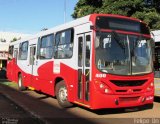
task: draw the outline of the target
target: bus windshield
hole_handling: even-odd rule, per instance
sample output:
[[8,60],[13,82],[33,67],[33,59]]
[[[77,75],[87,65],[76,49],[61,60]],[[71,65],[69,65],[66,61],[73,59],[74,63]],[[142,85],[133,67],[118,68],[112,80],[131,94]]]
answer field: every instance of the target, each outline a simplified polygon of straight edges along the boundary
[[152,72],[152,63],[151,59],[152,59],[151,49],[150,40],[147,38],[134,35],[122,34],[114,32],[109,33],[105,32],[97,32],[96,37],[95,43],[96,55],[96,62],[97,68],[101,71],[105,73],[108,73],[120,75],[136,75],[141,74],[148,73]]

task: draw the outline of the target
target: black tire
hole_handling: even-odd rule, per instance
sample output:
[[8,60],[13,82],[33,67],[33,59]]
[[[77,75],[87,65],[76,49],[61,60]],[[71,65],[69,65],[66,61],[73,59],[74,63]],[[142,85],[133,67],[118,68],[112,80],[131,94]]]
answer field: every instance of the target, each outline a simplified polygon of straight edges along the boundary
[[154,105],[152,104],[147,104],[145,105],[141,106],[140,105],[139,110],[142,110],[153,109]]
[[22,74],[19,74],[18,77],[18,88],[21,92],[22,91],[26,90],[26,86],[25,88],[23,84]]
[[60,106],[64,108],[71,107],[73,104],[69,102],[67,98],[68,94],[66,85],[64,81],[60,81],[56,86],[56,97],[58,101],[58,102],[60,105]]
[[145,108],[148,109],[153,109],[154,105],[153,103],[151,104],[147,104]]

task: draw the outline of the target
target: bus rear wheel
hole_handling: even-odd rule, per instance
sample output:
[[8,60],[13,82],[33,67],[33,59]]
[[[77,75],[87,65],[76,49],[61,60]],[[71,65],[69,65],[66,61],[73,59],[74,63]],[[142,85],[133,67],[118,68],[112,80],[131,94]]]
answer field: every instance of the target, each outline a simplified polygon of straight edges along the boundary
[[26,86],[25,88],[23,84],[22,74],[19,74],[18,77],[18,89],[21,91],[26,90]]
[[73,104],[69,102],[67,96],[68,98],[68,93],[66,85],[64,81],[60,81],[56,86],[56,95],[58,102],[60,105],[60,106],[64,108],[71,107]]

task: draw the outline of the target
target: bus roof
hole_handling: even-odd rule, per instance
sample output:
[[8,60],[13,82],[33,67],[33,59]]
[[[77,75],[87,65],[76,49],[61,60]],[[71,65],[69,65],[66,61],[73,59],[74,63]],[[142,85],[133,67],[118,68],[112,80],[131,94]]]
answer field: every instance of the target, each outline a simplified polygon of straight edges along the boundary
[[76,26],[91,22],[95,23],[94,22],[97,16],[104,16],[115,17],[119,18],[132,20],[140,22],[142,22],[141,20],[134,18],[124,16],[112,14],[91,14],[89,15],[88,15],[84,17],[79,18],[70,22],[68,22],[58,26],[52,28],[44,31],[42,31],[34,35],[29,36],[21,39],[17,41],[11,43],[10,45],[18,44],[19,42],[24,41],[30,40],[33,39],[47,35],[58,31],[67,29],[72,27],[76,27]]
[[22,41],[25,41],[33,39],[47,35],[53,33],[57,31],[64,30],[72,27],[76,27],[76,26],[80,25],[91,22],[89,20],[90,15],[87,16],[83,17],[72,21],[67,23],[65,23],[61,25],[57,26],[47,30],[39,32],[39,33],[26,37],[11,43],[11,45],[12,45],[16,44]]

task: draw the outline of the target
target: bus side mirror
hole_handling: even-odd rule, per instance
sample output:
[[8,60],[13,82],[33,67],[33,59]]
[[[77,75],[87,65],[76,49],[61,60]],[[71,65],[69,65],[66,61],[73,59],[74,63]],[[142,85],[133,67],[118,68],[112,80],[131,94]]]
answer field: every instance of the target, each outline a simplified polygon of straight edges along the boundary
[[92,25],[90,26],[90,30],[96,30],[96,27]]

